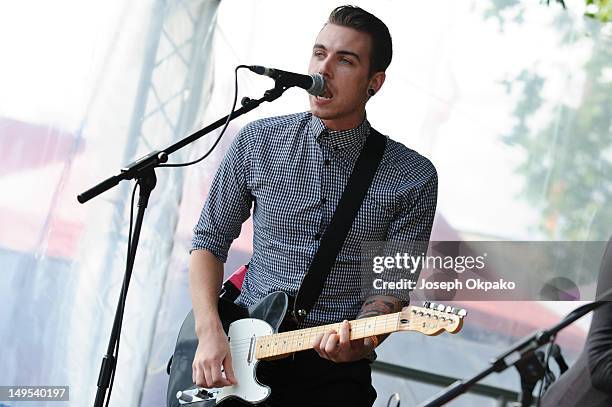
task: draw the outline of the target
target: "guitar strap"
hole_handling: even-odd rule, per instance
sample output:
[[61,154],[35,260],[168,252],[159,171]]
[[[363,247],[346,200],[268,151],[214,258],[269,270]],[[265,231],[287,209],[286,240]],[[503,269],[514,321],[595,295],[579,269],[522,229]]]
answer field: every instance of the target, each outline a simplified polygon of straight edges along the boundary
[[296,322],[302,322],[315,304],[321,293],[328,275],[335,262],[339,252],[342,247],[359,209],[371,184],[384,152],[386,144],[386,137],[371,127],[370,133],[359,156],[330,223],[323,234],[319,248],[307,272],[302,281],[293,305],[292,316]]

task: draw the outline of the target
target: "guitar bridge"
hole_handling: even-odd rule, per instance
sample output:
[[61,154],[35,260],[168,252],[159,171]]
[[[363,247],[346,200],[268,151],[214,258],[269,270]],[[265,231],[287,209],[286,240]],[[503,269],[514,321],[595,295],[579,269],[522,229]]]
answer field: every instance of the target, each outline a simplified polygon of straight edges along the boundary
[[216,405],[216,400],[219,390],[210,390],[203,388],[196,387],[196,388],[189,389],[182,391],[178,391],[176,395],[180,405],[186,405],[196,403],[202,403],[197,405],[200,407],[212,407]]

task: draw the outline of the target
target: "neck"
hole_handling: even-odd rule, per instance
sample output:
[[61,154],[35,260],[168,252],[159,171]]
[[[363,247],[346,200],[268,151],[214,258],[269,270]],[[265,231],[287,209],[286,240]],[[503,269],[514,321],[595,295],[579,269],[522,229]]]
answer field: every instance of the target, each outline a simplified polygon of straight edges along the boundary
[[337,119],[321,119],[326,128],[335,131],[342,131],[354,129],[360,126],[364,121],[366,117],[366,113],[364,108],[356,117]]
[[[336,323],[277,334],[262,336],[257,339],[256,350],[256,358],[261,360],[270,359],[300,351],[312,349],[312,345],[315,338],[318,334],[325,333],[331,330],[339,331],[341,323]],[[370,336],[391,333],[399,330],[401,313],[388,314],[351,321],[349,322],[350,326],[349,340],[365,338]]]

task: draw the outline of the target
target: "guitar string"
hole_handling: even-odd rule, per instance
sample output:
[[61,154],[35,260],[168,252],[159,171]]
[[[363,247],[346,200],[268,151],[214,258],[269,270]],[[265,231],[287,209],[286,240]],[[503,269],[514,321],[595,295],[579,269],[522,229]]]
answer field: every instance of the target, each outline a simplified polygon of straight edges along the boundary
[[[293,331],[272,335],[265,335],[255,338],[257,339],[269,337],[266,341],[271,343],[272,347],[261,352],[265,354],[271,350],[275,354],[268,356],[273,356],[285,354],[282,350],[286,350],[288,354],[293,352],[312,348],[310,345],[304,346],[308,342],[312,343],[313,336],[329,331],[326,325],[321,327],[314,327],[312,331],[296,337],[295,333],[300,331]],[[376,317],[374,324],[362,324],[366,321],[358,321],[358,325],[353,330],[356,336],[360,335],[359,330],[362,330],[363,337],[368,336],[364,333],[369,330],[373,333],[380,328],[381,324],[383,327],[383,331],[379,333],[387,333],[386,325],[390,322],[396,322],[396,328],[390,332],[398,331],[400,319],[397,314],[387,314],[384,318]],[[251,351],[251,338],[237,341],[230,345],[230,349],[232,349],[232,354],[238,357]],[[414,325],[411,320],[408,327],[414,329]],[[444,328],[444,326],[429,326],[429,328]],[[281,335],[288,337],[281,343]],[[277,338],[276,342],[270,342],[275,335]],[[240,344],[245,341],[249,342],[246,344]],[[422,322],[417,319],[415,323]],[[448,321],[447,325],[451,323],[453,321]],[[254,351],[257,352],[257,347]]]
[[[276,347],[272,342],[272,348],[262,351],[263,355],[265,358],[270,349],[275,353],[284,354],[283,350],[289,353],[296,351],[304,350],[312,348],[311,344],[305,345],[308,343],[312,343],[312,334],[308,334],[298,338],[290,338],[289,343],[287,344],[280,344],[276,343]],[[380,326],[383,325],[383,332],[386,332],[386,327],[389,322],[395,322],[396,328],[399,324],[399,320],[398,315],[391,314],[381,318],[375,319],[374,324],[360,324],[353,329],[354,336],[364,338],[369,335],[365,332],[373,333],[379,330]],[[321,333],[316,331],[313,334]],[[268,355],[272,357],[276,355]],[[327,330],[320,330],[324,332]],[[295,339],[292,342],[291,339]]]
[[[268,355],[271,356],[286,354],[281,350],[285,350],[287,354],[302,350],[310,349],[313,346],[306,346],[305,343],[312,343],[313,336],[324,331],[322,330],[319,332],[315,331],[304,335],[298,338],[293,335],[287,338],[287,342],[280,343],[277,339],[276,343],[271,342],[272,347],[259,352],[264,352],[264,357],[270,350],[275,355]],[[230,347],[232,350],[232,354],[239,358],[243,354],[251,352],[250,343],[246,346],[239,345]],[[387,320],[380,323],[391,322],[392,321]],[[361,337],[366,337],[364,328],[364,335]],[[376,326],[373,331],[380,327]],[[413,326],[409,326],[409,328],[414,328]],[[257,348],[255,348],[255,352],[257,352]]]
[[[335,329],[333,325],[337,325],[338,330],[341,323],[336,324],[329,324],[332,326],[326,325],[317,327],[307,328],[303,331],[311,331],[299,336],[310,336],[327,332],[332,329]],[[298,332],[303,330],[294,330],[296,331],[291,331],[268,335],[268,334],[254,337],[257,339],[275,336],[278,338],[282,336],[287,336],[296,341],[299,339],[295,338]],[[379,327],[379,325],[386,325],[388,319],[394,320],[399,318],[396,314],[390,314],[384,318],[375,317],[374,324],[373,323],[375,329]],[[355,320],[356,324],[352,332],[356,332],[360,329],[370,328],[372,324],[367,324],[365,319],[363,320]],[[250,346],[252,338],[247,338],[234,341],[230,341],[230,344],[245,345]]]
[[[272,339],[265,340],[264,345],[267,341],[271,345],[271,349],[278,351],[282,349],[287,350],[287,353],[291,353],[298,348],[303,348],[308,349],[313,346],[309,346],[305,347],[305,344],[310,344],[316,335],[320,333],[324,333],[328,331],[327,329],[318,329],[299,336],[289,333],[280,333],[287,338],[283,340],[283,337],[278,336],[276,342],[276,346]],[[239,344],[232,346],[230,341],[230,347],[233,356],[235,353],[237,356],[241,354],[248,353],[251,349],[250,339],[247,344]],[[371,324],[366,331],[365,327],[362,330],[358,328],[352,329],[358,337],[360,332],[364,333],[371,328]],[[268,337],[268,335],[258,337],[258,339]],[[375,326],[374,329],[379,328],[379,326]],[[298,331],[289,331],[293,333]],[[257,348],[254,349],[257,353]],[[262,351],[266,352],[267,350]]]
[[[275,350],[276,355],[283,355],[283,352],[277,353],[284,348],[288,354],[296,351],[309,349],[313,346],[308,346],[302,349],[309,338],[312,344],[312,336],[321,333],[327,332],[327,329],[320,329],[324,327],[316,327],[314,331],[304,335],[294,341],[290,338],[282,344],[276,343],[276,349],[273,343],[272,349]],[[383,333],[386,333],[386,327],[388,322],[396,322],[396,331],[399,324],[399,318],[394,314],[390,314],[382,318],[376,318],[373,331],[374,333],[381,324],[383,325]],[[361,324],[353,329],[355,336],[360,336],[358,332],[360,327],[363,327],[362,338],[367,337],[366,330],[371,330],[371,324]],[[242,345],[240,351],[232,351],[232,355],[237,357],[250,353],[250,343],[246,350]],[[297,330],[279,334],[279,335],[286,334],[292,337],[296,336],[291,332],[297,332]],[[303,338],[301,344],[299,341]],[[269,336],[266,335],[259,338]]]
[[[291,341],[295,344],[300,338],[296,338],[297,332],[299,332],[303,330],[295,330],[297,331],[292,331],[274,334],[268,334],[254,337],[256,340],[270,336],[270,337],[278,335],[277,338],[284,336],[288,336],[289,341]],[[335,325],[339,328],[340,323],[336,324],[332,324],[318,327],[307,328],[304,330],[314,330],[299,336],[310,336],[326,332],[329,330],[334,328],[333,325]],[[385,325],[389,319],[395,320],[400,318],[396,313],[393,314],[389,314],[382,318],[382,316],[377,317],[373,317],[374,321],[374,330],[382,324]],[[230,341],[231,344],[235,344],[237,346],[244,345],[248,348],[250,345],[253,338],[246,338],[234,341]],[[353,330],[355,332],[360,329],[372,327],[366,323],[366,319],[363,320],[358,320],[352,321],[357,324]],[[437,326],[435,327],[428,327],[431,328],[444,328],[444,326]],[[452,321],[448,321],[445,325],[450,325]]]
[[[306,350],[312,348],[312,338],[305,337],[303,342],[296,342],[284,344],[277,344],[277,346],[273,345],[270,349],[266,349],[260,352],[260,355],[257,355],[257,347],[254,353],[256,359],[263,359],[267,357],[276,356],[287,355],[296,352]],[[240,359],[244,357],[251,352],[251,348],[241,349],[240,351],[232,350],[231,352],[233,358]],[[367,338],[367,335],[362,336]],[[306,345],[307,342],[310,345]]]

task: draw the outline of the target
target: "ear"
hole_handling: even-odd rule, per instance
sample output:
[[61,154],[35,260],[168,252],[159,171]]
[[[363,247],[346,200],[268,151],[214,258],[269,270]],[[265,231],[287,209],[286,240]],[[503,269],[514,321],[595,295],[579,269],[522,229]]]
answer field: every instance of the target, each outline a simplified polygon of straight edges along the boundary
[[369,84],[368,88],[374,89],[377,94],[380,90],[386,78],[386,75],[384,71],[380,71],[373,74],[369,82]]

